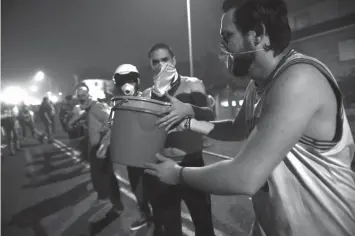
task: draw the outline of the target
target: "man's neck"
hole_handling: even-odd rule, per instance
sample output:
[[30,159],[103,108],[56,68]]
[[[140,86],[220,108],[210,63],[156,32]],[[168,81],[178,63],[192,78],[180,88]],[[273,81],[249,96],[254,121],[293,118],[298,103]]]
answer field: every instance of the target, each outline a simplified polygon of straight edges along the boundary
[[284,57],[285,57],[289,50],[287,49],[282,52],[276,56],[274,56],[274,52],[273,51],[263,52],[257,53],[254,64],[253,65],[254,68],[250,71],[249,75],[255,82],[258,86],[262,86],[268,83],[270,79],[269,77],[270,75],[276,68]]

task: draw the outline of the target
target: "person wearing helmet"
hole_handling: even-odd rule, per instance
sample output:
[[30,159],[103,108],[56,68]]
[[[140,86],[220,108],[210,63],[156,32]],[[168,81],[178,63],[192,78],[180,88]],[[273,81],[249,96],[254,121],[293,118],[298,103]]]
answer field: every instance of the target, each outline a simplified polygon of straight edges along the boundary
[[[149,223],[150,215],[150,210],[148,202],[147,191],[147,185],[144,180],[144,169],[136,167],[131,167],[127,167],[128,176],[132,191],[135,195],[138,204],[140,215],[132,224],[130,228],[131,232],[137,230],[145,226]],[[140,85],[140,77],[139,73],[137,69],[134,65],[128,64],[123,64],[118,66],[113,76],[113,80],[115,87],[115,95],[124,96],[141,96],[142,93],[139,91]],[[100,148],[101,156],[105,155],[110,144],[110,129],[107,129],[102,139]]]
[[113,81],[115,85],[116,93],[120,95],[129,96],[140,96],[141,92],[139,91],[140,87],[140,75],[137,68],[133,65],[129,64],[122,64],[116,68],[115,72],[113,76]]

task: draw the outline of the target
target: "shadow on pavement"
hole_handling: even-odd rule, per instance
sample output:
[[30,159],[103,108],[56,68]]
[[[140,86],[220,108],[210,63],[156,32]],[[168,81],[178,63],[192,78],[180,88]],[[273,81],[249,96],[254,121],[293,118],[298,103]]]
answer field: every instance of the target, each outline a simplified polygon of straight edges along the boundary
[[69,180],[71,179],[87,173],[89,172],[85,167],[81,167],[77,169],[76,169],[73,171],[67,173],[54,175],[47,178],[43,180],[37,181],[35,181],[32,183],[24,185],[23,188],[32,188],[39,187],[51,184],[56,183],[63,181]]
[[[23,186],[23,188],[31,188],[38,187],[50,184],[68,180],[73,178],[84,174],[88,172],[88,170],[74,162],[60,150],[49,152],[37,155],[43,157],[40,160],[39,157],[35,158],[36,160],[32,162],[27,164],[28,169],[31,165],[40,165],[40,168],[34,171],[27,172],[27,176],[30,177],[31,181],[30,183]],[[64,172],[69,168],[73,167],[76,166],[79,168],[69,172]],[[63,170],[63,173],[53,175],[49,175],[59,170]],[[64,162],[57,164],[52,163],[59,160],[68,160]],[[42,176],[46,178],[44,179],[37,180],[37,178]],[[59,157],[53,157],[58,155],[60,153]]]
[[92,190],[88,190],[87,186],[91,181],[86,181],[81,183],[68,191],[64,193],[54,197],[45,200],[37,204],[27,208],[16,214],[12,218],[8,225],[11,226],[16,226],[22,228],[31,228],[35,232],[35,236],[50,236],[45,230],[41,224],[41,220],[61,210],[74,205],[83,200],[92,192]]

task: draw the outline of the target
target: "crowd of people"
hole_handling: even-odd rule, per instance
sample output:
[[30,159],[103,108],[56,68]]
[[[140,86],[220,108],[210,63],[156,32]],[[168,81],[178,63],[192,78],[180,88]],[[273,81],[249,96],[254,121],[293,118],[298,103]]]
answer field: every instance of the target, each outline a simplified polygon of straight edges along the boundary
[[[132,231],[154,223],[154,236],[182,236],[181,201],[185,202],[194,224],[196,236],[215,235],[212,219],[211,194],[222,195],[246,195],[252,197],[256,217],[251,234],[255,236],[335,235],[350,236],[355,234],[355,176],[350,167],[355,149],[354,142],[343,106],[342,96],[336,80],[327,66],[318,60],[295,51],[289,47],[291,31],[288,23],[286,3],[282,0],[260,0],[238,1],[226,0],[223,4],[224,13],[221,22],[221,56],[231,74],[239,78],[250,77],[250,81],[242,107],[234,120],[215,121],[214,111],[208,105],[208,97],[202,80],[180,74],[176,67],[176,58],[170,46],[164,43],[157,43],[149,50],[147,55],[152,71],[151,87],[142,91],[140,87],[141,77],[135,65],[125,64],[118,66],[113,75],[115,86],[112,96],[137,96],[171,103],[168,109],[162,111],[162,117],[156,124],[168,132],[163,151],[157,155],[157,163],[147,163],[144,168],[128,166],[127,170],[132,191],[136,197],[140,214],[130,227]],[[88,138],[82,149],[88,150],[83,154],[89,162],[92,183],[97,194],[97,200],[94,205],[111,204],[114,211],[120,216],[124,209],[109,150],[111,145],[110,132],[110,101],[101,102],[92,100],[88,86],[83,83],[77,86],[75,97],[68,95],[59,112],[61,124],[71,140],[84,136]],[[235,158],[206,166],[202,155],[204,136],[223,141],[245,141],[244,145]],[[48,140],[52,140],[53,126],[53,114],[45,97],[40,113]],[[18,120],[22,127],[28,127],[35,136],[33,121],[24,117]],[[6,133],[15,132],[14,123],[9,118]]]
[[[32,137],[39,141],[40,143],[44,143],[45,138],[47,138],[49,144],[53,142],[53,135],[55,132],[55,121],[56,109],[54,103],[50,101],[48,97],[44,97],[41,104],[37,107],[28,105],[23,101],[18,105],[2,103],[1,106],[1,123],[2,133],[3,137],[5,137],[8,149],[9,154],[12,156],[16,155],[16,151],[21,151],[21,143],[28,138],[27,133],[27,128],[30,132]],[[36,129],[36,121],[40,121],[44,125],[44,129],[41,133],[41,129]]]

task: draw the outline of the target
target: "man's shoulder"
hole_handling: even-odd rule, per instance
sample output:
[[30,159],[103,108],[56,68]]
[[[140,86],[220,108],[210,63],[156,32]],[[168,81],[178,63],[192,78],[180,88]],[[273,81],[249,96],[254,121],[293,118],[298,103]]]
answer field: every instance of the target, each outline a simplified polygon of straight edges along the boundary
[[205,93],[205,87],[202,80],[198,79],[197,77],[181,76],[181,80],[182,84],[183,84],[191,91],[196,91],[200,92]]
[[291,66],[281,73],[279,77],[275,82],[267,96],[268,97],[272,97],[277,96],[281,101],[285,97],[293,96],[296,97],[304,97],[317,98],[320,104],[330,100],[331,99],[334,99],[334,91],[332,91],[331,85],[326,76],[313,65],[300,63],[301,64],[295,64]]
[[183,82],[193,84],[199,83],[203,83],[204,82],[196,77],[184,76],[180,76],[182,81]]

